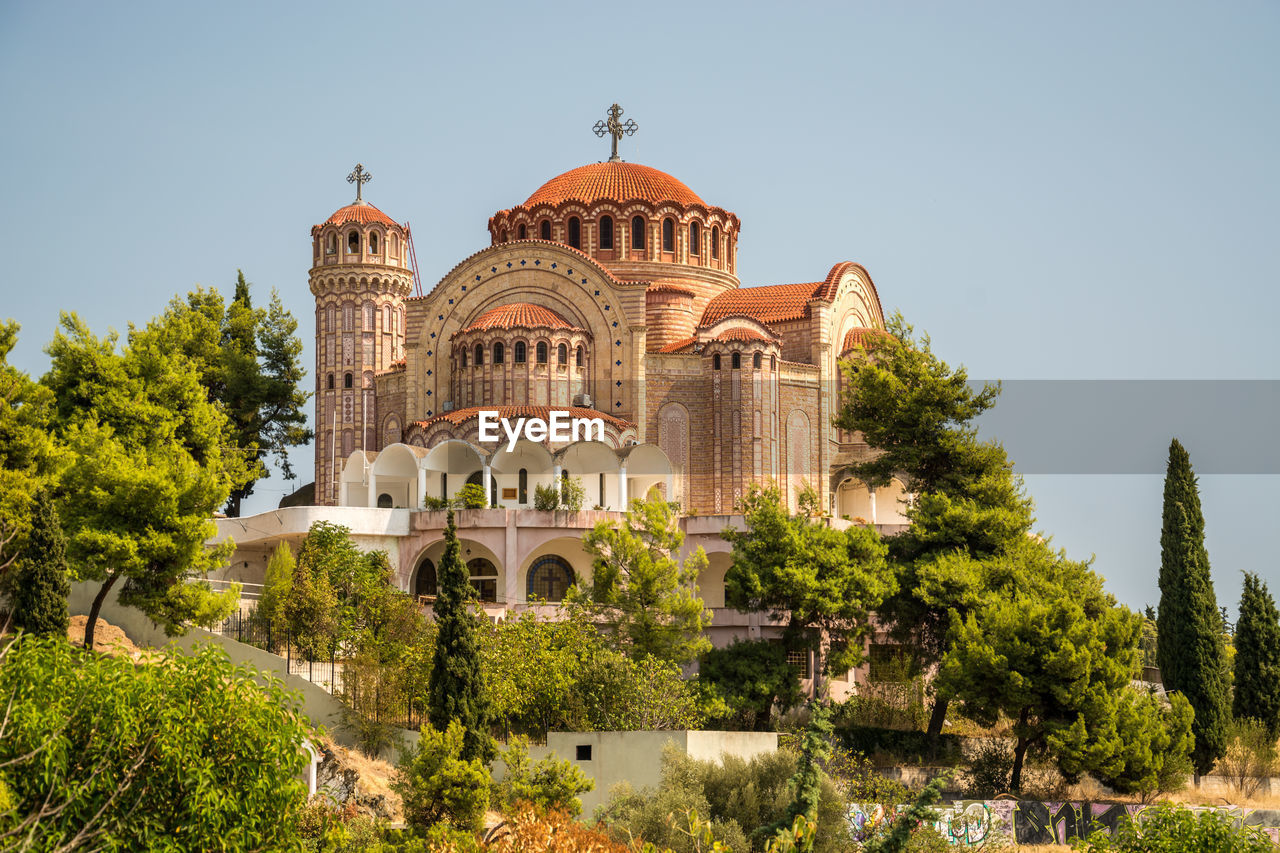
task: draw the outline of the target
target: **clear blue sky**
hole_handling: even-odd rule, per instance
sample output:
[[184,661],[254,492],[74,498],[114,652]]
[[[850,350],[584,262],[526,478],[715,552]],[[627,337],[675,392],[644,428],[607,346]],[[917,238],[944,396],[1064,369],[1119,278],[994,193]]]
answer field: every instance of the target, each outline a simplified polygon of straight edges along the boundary
[[[412,228],[427,285],[487,242],[486,219],[563,170],[608,156],[590,126],[617,100],[642,129],[623,144],[623,157],[674,173],[708,201],[738,212],[743,222],[739,270],[746,285],[820,279],[835,262],[854,259],[870,269],[886,305],[933,335],[934,349],[978,377],[1016,379],[1277,379],[1280,237],[1280,5],[1269,3],[558,4],[42,3],[0,3],[0,224],[5,244],[0,312],[23,323],[16,363],[38,375],[59,309],[77,310],[99,331],[144,321],[196,283],[229,289],[239,266],[260,289],[276,286],[300,321],[310,366],[309,228],[352,197],[345,176],[357,160],[373,171],[366,197]],[[1075,557],[1092,554],[1116,595],[1133,606],[1156,601],[1161,480],[1158,476],[1029,476],[1043,528]],[[1219,600],[1234,610],[1243,569],[1259,571],[1280,591],[1273,532],[1280,509],[1276,476],[1204,476],[1202,493]],[[250,509],[272,506],[286,486],[276,478],[262,483]]]

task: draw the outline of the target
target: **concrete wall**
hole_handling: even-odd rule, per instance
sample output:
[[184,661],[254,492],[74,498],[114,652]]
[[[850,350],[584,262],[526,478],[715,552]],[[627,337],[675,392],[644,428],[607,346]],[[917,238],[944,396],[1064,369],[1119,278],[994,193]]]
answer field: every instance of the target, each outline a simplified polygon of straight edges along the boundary
[[[595,782],[595,789],[582,796],[583,815],[589,818],[597,807],[607,803],[612,788],[622,783],[629,783],[633,789],[656,788],[661,781],[661,760],[666,745],[670,744],[679,751],[699,760],[719,762],[725,754],[747,759],[777,750],[777,734],[764,732],[679,731],[595,732],[550,732],[546,746],[530,747],[530,758],[536,761],[551,755],[569,761]],[[590,758],[578,758],[580,748],[590,748]]]

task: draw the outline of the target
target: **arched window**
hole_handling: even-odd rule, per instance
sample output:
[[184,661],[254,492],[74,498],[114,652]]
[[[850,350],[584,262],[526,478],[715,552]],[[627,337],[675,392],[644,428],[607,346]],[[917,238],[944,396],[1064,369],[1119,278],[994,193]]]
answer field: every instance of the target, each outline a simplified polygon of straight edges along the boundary
[[506,229],[502,229],[500,237],[500,242],[504,242],[504,243],[508,241],[508,232]]
[[568,224],[568,244],[572,247],[581,249],[581,223],[579,217],[570,217]]
[[376,254],[378,253],[378,237],[376,232],[372,232],[369,237],[369,249],[371,253]]
[[690,254],[697,255],[700,253],[700,227],[698,222],[691,222],[689,228]]
[[360,249],[360,239],[357,231],[353,230],[348,234],[348,253],[359,253]]
[[391,234],[389,239],[390,247],[390,251],[393,255],[398,253],[398,241],[397,237],[394,233]]
[[389,332],[393,331],[393,327],[392,310],[391,306],[389,304],[384,305],[383,316],[383,332]]
[[539,364],[546,364],[548,359],[548,347],[546,342],[538,342],[536,346],[536,362]]
[[770,371],[776,371],[777,367],[777,356],[771,356],[770,361]]
[[711,234],[711,255],[712,259],[719,259],[719,244],[720,238],[718,226],[713,226]]
[[528,473],[527,469],[521,468],[518,473],[518,495],[517,499],[520,504],[528,504]]
[[522,240],[527,239],[527,226],[524,224],[520,224],[517,229],[518,239]]
[[495,602],[497,598],[498,573],[496,568],[492,562],[484,558],[476,558],[467,562],[467,567],[470,577],[470,582],[475,589],[480,602]]
[[366,302],[364,308],[364,329],[371,332],[374,328],[376,320],[376,306],[370,302]]
[[718,353],[713,355],[713,370],[721,370],[721,357]]
[[388,493],[383,493],[379,494],[377,501],[377,508],[392,508],[394,502],[392,496]]
[[584,347],[580,345],[576,348],[576,366],[580,368],[584,366],[585,354]]
[[353,387],[353,374],[348,372],[344,376],[344,388],[349,389]]
[[336,330],[335,324],[336,316],[335,308],[332,304],[326,307],[326,330],[332,332]]
[[741,357],[739,352],[735,351],[731,354],[731,369],[738,370],[741,366]]
[[634,250],[645,250],[645,223],[643,217],[639,216],[634,216],[631,222],[631,248]]
[[505,355],[503,343],[499,341],[493,344],[493,352],[492,363],[496,365],[503,364]]
[[527,360],[527,344],[523,341],[517,341],[514,345],[513,361],[517,364],[524,364]]
[[545,240],[551,240],[551,224],[549,220],[543,220],[540,226],[541,238]]
[[327,388],[330,390],[334,389],[335,383],[334,374],[330,373],[327,378]]
[[605,493],[605,472],[600,472],[598,476],[598,504],[603,507],[607,505]]
[[335,235],[331,234],[328,239],[326,250],[326,254],[336,254],[336,248],[337,244]]
[[468,353],[466,347],[462,347],[460,351],[460,355],[461,365],[464,368],[468,366]]
[[600,219],[599,226],[599,248],[603,250],[612,250],[614,247],[614,224],[612,216],[606,215]]
[[352,303],[348,302],[343,304],[343,326],[344,330],[353,330],[355,327],[355,309]]
[[550,555],[538,559],[529,569],[527,583],[527,599],[540,599],[550,602],[560,602],[569,588],[574,582],[574,574],[569,564],[562,557]]
[[670,218],[665,218],[662,224],[662,248],[664,252],[674,252],[674,220]]
[[759,370],[762,366],[762,353],[757,351],[753,356],[753,368]]
[[436,568],[431,560],[425,558],[419,563],[414,581],[414,596],[435,596],[437,592],[437,581]]
[[568,352],[566,344],[563,343],[559,344],[557,349],[558,361],[559,364],[564,365],[568,363]]

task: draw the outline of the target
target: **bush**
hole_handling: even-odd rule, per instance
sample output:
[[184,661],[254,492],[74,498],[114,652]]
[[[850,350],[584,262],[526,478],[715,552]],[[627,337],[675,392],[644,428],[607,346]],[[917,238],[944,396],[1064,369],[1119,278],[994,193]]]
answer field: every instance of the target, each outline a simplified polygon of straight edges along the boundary
[[236,666],[215,646],[203,646],[190,654],[165,652],[149,663],[99,655],[70,646],[64,638],[20,637],[0,652],[0,705],[7,709],[0,731],[0,759],[13,808],[0,816],[0,834],[20,820],[31,819],[29,847],[50,850],[59,846],[138,850],[217,850],[283,848],[291,844],[307,792],[300,776],[308,761],[302,742],[311,735],[295,694],[284,692],[279,682],[244,666]]
[[559,489],[552,485],[535,485],[534,500],[534,510],[551,511],[560,510],[574,512],[581,511],[585,496],[585,490],[580,480],[575,477],[561,477]]
[[893,759],[895,763],[916,763],[931,762],[957,765],[962,759],[962,739],[957,735],[943,733],[939,737],[935,748],[924,731],[906,731],[854,725],[838,725],[835,732],[842,745],[850,751],[868,755],[885,754]]
[[985,739],[977,745],[969,762],[965,795],[974,798],[988,798],[1008,792],[1013,762],[1013,752],[1011,744],[1001,739]]
[[456,828],[471,831],[479,831],[484,813],[489,806],[490,776],[478,759],[462,760],[464,729],[454,720],[443,733],[424,725],[416,748],[407,755],[398,769],[392,787],[402,798],[405,823],[419,832],[425,832],[435,824],[446,822]]
[[709,650],[702,658],[699,669],[699,682],[717,698],[724,702],[727,715],[716,724],[730,728],[763,731],[768,731],[774,707],[783,714],[797,705],[801,698],[798,671],[787,662],[787,650],[780,644],[761,640],[753,641],[738,640],[726,648]]
[[501,756],[506,769],[505,777],[495,786],[498,802],[510,811],[518,802],[529,802],[544,811],[561,810],[573,816],[579,815],[583,809],[579,795],[594,789],[594,782],[569,761],[549,756],[531,766],[527,739],[518,736]]
[[486,490],[481,484],[469,483],[460,488],[453,499],[453,505],[458,508],[465,509],[480,509],[489,507],[489,496]]
[[534,495],[534,509],[542,511],[553,511],[559,508],[559,490],[551,485],[539,484],[535,486]]
[[422,501],[423,509],[432,511],[447,510],[450,506],[450,502],[447,498],[441,497],[425,496]]
[[1280,768],[1280,758],[1277,754],[1276,742],[1265,724],[1257,720],[1247,719],[1234,722],[1228,731],[1227,749],[1217,768],[1227,777],[1233,789],[1243,797],[1250,797],[1257,791],[1265,777],[1273,776]]
[[1110,853],[1181,853],[1188,851],[1202,851],[1214,853],[1264,853],[1275,850],[1270,840],[1255,829],[1236,825],[1236,819],[1217,810],[1198,810],[1166,804],[1159,804],[1142,811],[1139,820],[1122,820],[1115,833],[1109,836],[1102,833],[1091,834],[1082,849]]

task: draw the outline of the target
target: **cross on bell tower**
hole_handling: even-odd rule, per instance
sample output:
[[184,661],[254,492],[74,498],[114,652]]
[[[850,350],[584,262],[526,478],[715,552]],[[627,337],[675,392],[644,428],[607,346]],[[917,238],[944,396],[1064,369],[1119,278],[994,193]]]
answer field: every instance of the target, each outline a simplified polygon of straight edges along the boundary
[[618,148],[618,141],[622,135],[633,135],[638,129],[637,123],[630,118],[625,122],[619,121],[625,111],[615,102],[609,109],[607,122],[603,120],[597,121],[593,128],[596,135],[602,137],[607,134],[612,135],[612,145],[610,162],[619,161]]
[[357,191],[356,203],[362,203],[362,185],[372,179],[371,173],[366,172],[361,164],[358,163],[353,170],[347,177],[348,183],[355,183]]

